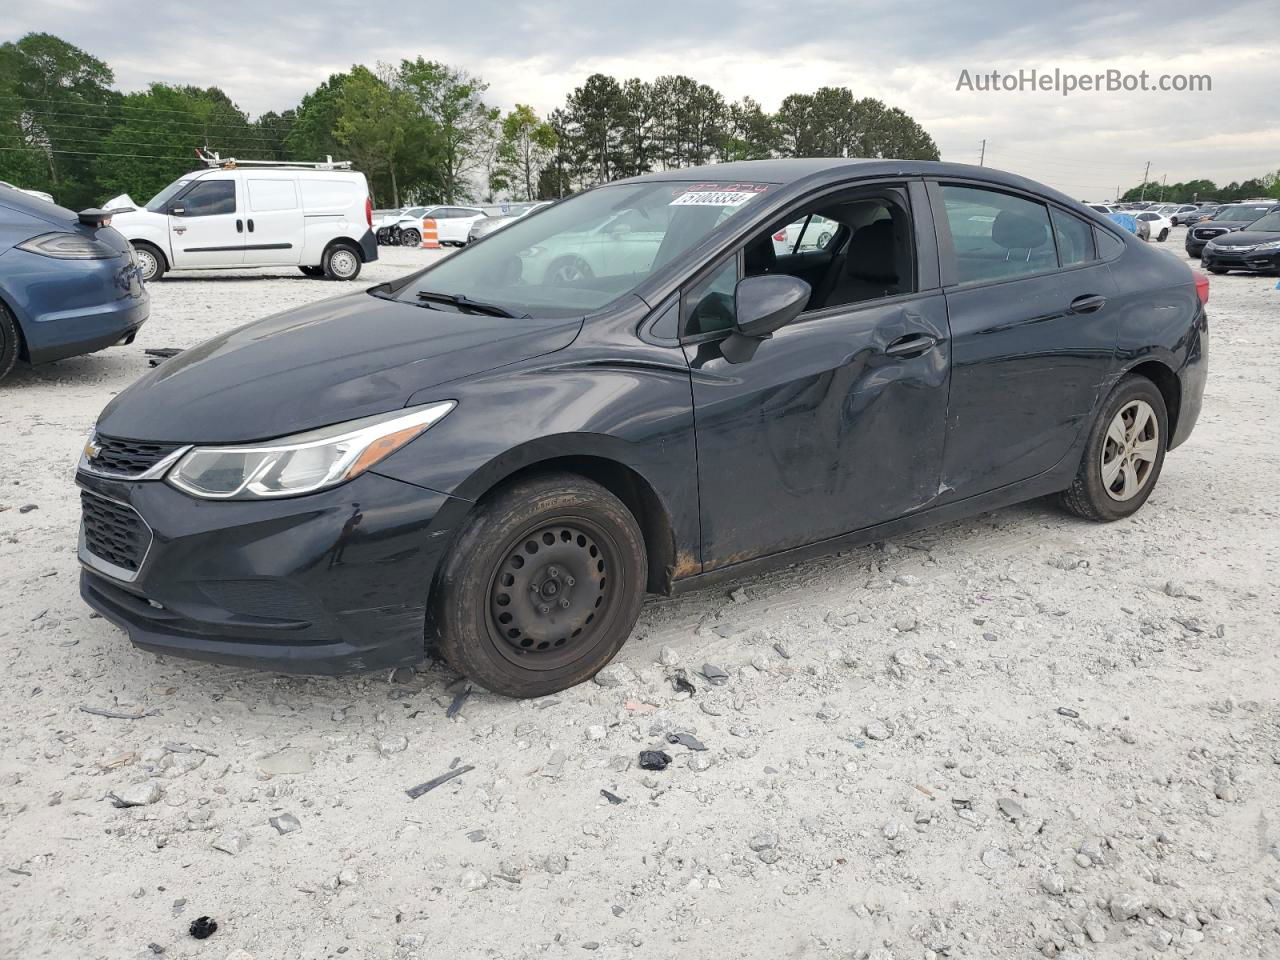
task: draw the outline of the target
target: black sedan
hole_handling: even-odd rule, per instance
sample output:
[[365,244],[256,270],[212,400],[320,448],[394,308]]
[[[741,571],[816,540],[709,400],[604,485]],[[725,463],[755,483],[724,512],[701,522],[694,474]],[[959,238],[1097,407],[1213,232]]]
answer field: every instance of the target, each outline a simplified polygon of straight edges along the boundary
[[1202,264],[1213,273],[1224,274],[1232,270],[1280,273],[1280,209],[1268,214],[1248,225],[1245,229],[1218,236],[1206,244],[1202,253]]
[[[1119,521],[1141,508],[1158,480],[1166,452],[1186,440],[1197,420],[1207,371],[1207,281],[1056,190],[988,168],[914,161],[810,159],[740,163],[651,174],[572,196],[406,278],[271,317],[203,343],[147,374],[104,409],[80,463],[82,597],[147,651],[321,673],[414,663],[431,647],[486,688],[515,696],[545,695],[595,675],[627,640],[646,592],[673,593],[1048,494],[1088,521]],[[774,234],[814,216],[835,225],[827,245],[779,251]]]

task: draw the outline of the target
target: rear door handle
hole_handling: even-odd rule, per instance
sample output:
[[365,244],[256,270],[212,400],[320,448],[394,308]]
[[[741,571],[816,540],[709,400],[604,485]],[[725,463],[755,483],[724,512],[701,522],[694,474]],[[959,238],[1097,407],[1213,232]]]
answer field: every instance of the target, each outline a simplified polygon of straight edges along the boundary
[[921,355],[931,349],[938,342],[937,338],[931,335],[912,332],[893,341],[886,347],[884,352],[888,356],[896,358],[909,358]]
[[1069,313],[1082,314],[1092,313],[1101,309],[1107,303],[1107,299],[1103,296],[1099,295],[1083,295],[1072,300],[1069,309]]
[[247,220],[248,231],[253,233],[254,229],[254,222],[251,218]]

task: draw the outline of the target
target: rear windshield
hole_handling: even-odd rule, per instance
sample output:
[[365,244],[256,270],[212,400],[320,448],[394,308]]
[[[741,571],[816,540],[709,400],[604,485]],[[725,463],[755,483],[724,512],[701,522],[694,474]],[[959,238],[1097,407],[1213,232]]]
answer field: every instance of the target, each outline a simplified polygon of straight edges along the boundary
[[500,306],[517,315],[567,317],[594,311],[627,293],[768,191],[769,185],[757,183],[653,181],[600,187],[557,203],[533,217],[521,218],[413,278],[399,293],[400,300],[413,301],[419,291],[459,296]]

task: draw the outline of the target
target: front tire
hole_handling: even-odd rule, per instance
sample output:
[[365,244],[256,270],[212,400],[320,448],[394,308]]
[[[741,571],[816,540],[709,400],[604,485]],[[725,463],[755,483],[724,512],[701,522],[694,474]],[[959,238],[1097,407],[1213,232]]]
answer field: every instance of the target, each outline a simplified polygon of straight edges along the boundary
[[587,680],[610,662],[627,639],[640,613],[647,566],[645,544],[633,514],[619,499],[600,485],[574,474],[553,474],[516,483],[481,503],[463,526],[442,568],[433,602],[432,632],[439,651],[453,668],[491,691],[516,698],[543,697]]
[[420,232],[415,229],[407,229],[402,232],[400,238],[401,245],[415,247],[420,247],[422,239]]
[[1064,507],[1081,518],[1097,522],[1110,522],[1130,516],[1146,502],[1158,480],[1163,464],[1169,436],[1167,411],[1162,394],[1151,381],[1141,376],[1131,375],[1120,382],[1106,400],[1090,432],[1078,472],[1072,486],[1061,495]]
[[140,242],[133,245],[138,260],[141,277],[144,282],[151,282],[160,280],[166,271],[167,265],[164,257],[159,249],[148,243]]
[[0,380],[4,379],[12,370],[20,353],[21,341],[19,331],[14,316],[3,303],[0,303]]
[[588,263],[581,257],[574,255],[568,255],[557,259],[550,264],[543,278],[543,284],[565,285],[593,278],[594,274]]
[[354,280],[359,276],[362,264],[359,252],[355,247],[345,243],[338,243],[328,248],[323,257],[323,273],[328,280],[350,281]]

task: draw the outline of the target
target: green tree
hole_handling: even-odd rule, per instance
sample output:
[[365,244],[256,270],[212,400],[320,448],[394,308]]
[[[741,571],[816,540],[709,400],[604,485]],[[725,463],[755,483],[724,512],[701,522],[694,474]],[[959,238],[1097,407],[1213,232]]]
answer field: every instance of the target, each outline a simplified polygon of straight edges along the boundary
[[[270,158],[248,117],[219,88],[177,87],[156,83],[145,91],[127,95],[115,109],[116,120],[102,141],[104,155],[95,159],[95,173],[104,195],[95,201],[99,202],[114,194],[125,193],[141,203],[179,176],[196,166],[196,149],[216,152],[225,158],[260,159]],[[130,158],[128,163],[117,162],[122,157]]]
[[615,78],[601,74],[593,74],[570,94],[564,111],[567,118],[574,171],[583,186],[607,182],[618,177],[619,168],[626,165],[621,159],[621,119],[623,112],[622,88]]
[[773,118],[762,109],[759,103],[748,96],[728,106],[724,134],[720,147],[720,155],[725,161],[766,159],[773,155],[778,146],[779,134]]
[[350,74],[333,74],[316,88],[304,96],[296,109],[294,120],[286,136],[286,145],[290,159],[302,161],[321,161],[328,155],[340,160],[341,145],[336,136],[337,121],[341,108],[342,89]]
[[468,200],[472,193],[472,177],[483,166],[492,142],[499,111],[486,105],[481,98],[488,86],[481,79],[441,63],[418,58],[412,61],[402,60],[398,73],[398,82],[412,99],[421,118],[429,125],[436,142],[441,199],[447,204]]
[[354,66],[342,85],[334,129],[335,138],[353,162],[367,174],[376,196],[390,194],[393,206],[400,206],[402,184],[400,175],[408,160],[411,136],[414,132],[415,110],[410,94],[393,84],[394,76],[386,67],[377,75],[364,66]]
[[[8,101],[9,135],[16,138],[18,150],[4,151],[18,154],[17,171],[27,187],[48,190],[60,203],[77,208],[96,202],[97,187],[93,174],[95,157],[102,152],[102,140],[111,125],[111,109],[120,96],[110,88],[115,76],[105,63],[77,47],[47,33],[29,33],[17,41],[0,45],[0,72],[5,78],[3,85],[16,100]],[[42,155],[43,164],[37,179],[31,164],[33,147]]]
[[541,172],[556,149],[556,133],[549,124],[541,120],[529,105],[517,104],[515,108],[502,119],[501,136],[496,149],[496,165],[488,180],[494,190],[506,190],[530,202],[537,198]]

